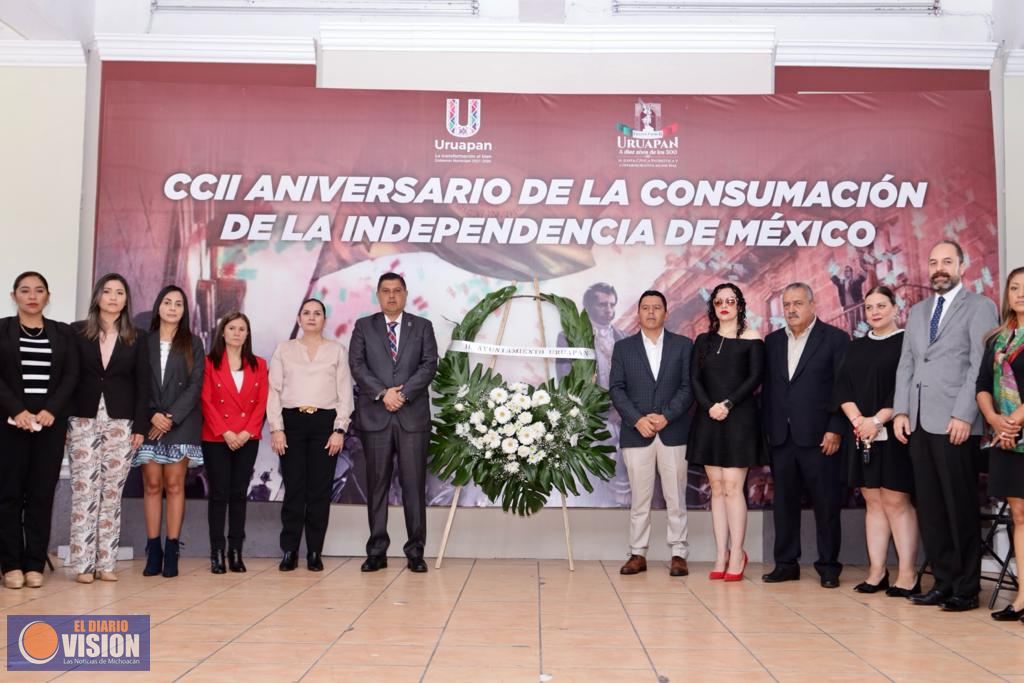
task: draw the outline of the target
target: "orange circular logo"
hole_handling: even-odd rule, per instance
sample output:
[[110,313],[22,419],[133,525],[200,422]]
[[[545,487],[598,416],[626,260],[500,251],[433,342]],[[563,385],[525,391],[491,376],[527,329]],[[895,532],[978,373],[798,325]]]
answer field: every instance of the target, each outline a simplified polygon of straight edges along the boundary
[[56,655],[58,647],[58,635],[53,627],[43,621],[35,621],[26,625],[22,630],[19,636],[18,642],[20,653],[28,662],[38,665],[47,663]]

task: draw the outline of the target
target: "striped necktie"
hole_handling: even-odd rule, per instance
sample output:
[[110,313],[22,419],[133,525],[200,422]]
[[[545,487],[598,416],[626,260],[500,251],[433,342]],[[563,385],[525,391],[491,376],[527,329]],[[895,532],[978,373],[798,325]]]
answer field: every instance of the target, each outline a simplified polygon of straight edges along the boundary
[[398,322],[396,321],[388,322],[388,344],[391,357],[393,362],[397,362],[397,337],[395,332]]

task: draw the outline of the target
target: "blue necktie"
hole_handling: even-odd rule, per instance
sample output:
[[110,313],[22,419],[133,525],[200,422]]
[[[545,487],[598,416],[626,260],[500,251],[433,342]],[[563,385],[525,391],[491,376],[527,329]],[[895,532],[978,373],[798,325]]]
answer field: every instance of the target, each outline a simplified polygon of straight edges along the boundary
[[929,337],[929,344],[934,343],[937,336],[940,321],[945,301],[944,296],[939,296],[930,322]]
[[388,322],[388,342],[390,354],[393,362],[397,362],[397,338],[395,330],[398,323],[397,321]]

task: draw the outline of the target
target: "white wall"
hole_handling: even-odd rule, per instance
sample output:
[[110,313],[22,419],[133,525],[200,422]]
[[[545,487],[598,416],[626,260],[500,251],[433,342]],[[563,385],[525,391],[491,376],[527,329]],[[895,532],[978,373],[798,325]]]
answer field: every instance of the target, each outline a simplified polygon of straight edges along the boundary
[[1011,54],[1003,82],[1003,115],[1004,125],[1005,229],[1004,250],[1007,270],[1024,265],[1024,50],[1016,50]]
[[[3,41],[0,45],[0,146],[4,158],[0,166],[0,232],[3,238],[0,254],[0,291],[9,292],[15,276],[25,270],[38,270],[48,278],[52,293],[48,316],[58,320],[73,320],[75,315],[76,278],[78,269],[79,212],[82,190],[82,161],[86,75],[80,44],[65,42]],[[0,315],[13,314],[13,304],[6,303],[0,310]]]

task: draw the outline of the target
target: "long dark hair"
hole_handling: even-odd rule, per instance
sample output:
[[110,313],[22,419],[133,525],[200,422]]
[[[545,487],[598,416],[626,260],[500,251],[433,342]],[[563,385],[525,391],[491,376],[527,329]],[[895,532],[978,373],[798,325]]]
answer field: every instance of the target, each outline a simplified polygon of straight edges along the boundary
[[718,293],[724,289],[731,289],[735,293],[737,309],[737,325],[736,338],[740,338],[746,328],[746,304],[745,299],[739,287],[734,284],[728,282],[717,285],[712,291],[707,301],[707,313],[709,321],[709,329],[712,334],[717,333],[720,328],[720,322],[716,314],[716,309],[714,305],[714,301]]
[[132,321],[131,304],[132,298],[130,288],[125,278],[117,273],[108,273],[98,280],[93,290],[87,315],[84,336],[91,341],[97,341],[101,332],[99,302],[105,286],[112,281],[118,282],[124,287],[126,295],[125,305],[114,325],[120,341],[130,346],[135,342],[137,334],[136,329]]
[[159,309],[163,300],[169,293],[176,292],[182,296],[183,302],[183,314],[178,324],[171,346],[171,351],[180,353],[184,356],[189,374],[193,368],[193,340],[190,325],[189,305],[188,298],[184,290],[175,285],[167,285],[159,292],[154,302],[150,326],[150,332],[159,331],[161,322],[159,314]]
[[226,325],[239,319],[244,321],[247,329],[246,337],[241,350],[242,363],[249,365],[254,372],[258,369],[258,361],[252,349],[252,326],[247,316],[239,311],[233,311],[224,315],[218,323],[208,357],[214,367],[219,369],[223,358],[226,352],[226,343],[223,338]]

